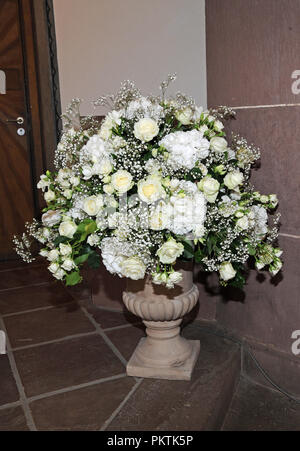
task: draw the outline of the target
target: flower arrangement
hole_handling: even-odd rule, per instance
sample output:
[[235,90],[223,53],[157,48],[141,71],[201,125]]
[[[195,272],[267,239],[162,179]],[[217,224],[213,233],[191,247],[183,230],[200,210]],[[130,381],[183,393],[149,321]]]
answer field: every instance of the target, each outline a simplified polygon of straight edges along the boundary
[[166,99],[167,86],[176,78],[172,74],[161,86],[161,95],[157,97],[143,97],[138,89],[129,81],[123,83],[119,92],[114,96],[101,97],[94,103],[95,107],[106,105],[111,109],[102,122],[92,117],[80,119],[79,111],[80,99],[73,100],[64,117],[64,130],[55,155],[55,172],[47,171],[41,178],[37,187],[43,191],[47,206],[43,210],[41,220],[26,224],[26,231],[21,238],[14,237],[16,251],[27,262],[34,260],[29,248],[33,237],[43,246],[39,253],[49,261],[49,270],[56,279],[64,280],[67,285],[75,285],[82,280],[80,270],[84,263],[98,269],[101,259],[109,272],[136,280],[151,274],[154,284],[163,284],[171,288],[181,280],[181,273],[173,268],[178,260],[195,260],[206,271],[217,271],[222,285],[242,287],[245,282],[245,264],[251,256],[258,270],[267,267],[274,276],[282,266],[280,249],[274,246],[278,233],[279,214],[274,214],[272,227],[268,215],[278,204],[276,194],[262,195],[249,184],[250,170],[260,156],[259,151],[240,136],[233,135],[230,145],[225,138],[223,122],[235,114],[231,109],[223,107],[205,112],[190,98],[180,93]]

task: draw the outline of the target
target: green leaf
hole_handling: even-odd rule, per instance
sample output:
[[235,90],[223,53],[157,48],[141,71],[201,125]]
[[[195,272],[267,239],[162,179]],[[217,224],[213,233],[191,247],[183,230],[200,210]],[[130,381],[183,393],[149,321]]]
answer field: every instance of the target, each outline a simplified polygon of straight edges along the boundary
[[204,255],[203,256],[203,251],[202,253],[201,249],[199,249],[195,252],[194,256],[196,264],[197,263],[201,263]]
[[256,253],[256,248],[253,246],[249,244],[248,243],[248,247],[249,255],[254,256]]
[[191,243],[192,242],[184,241],[183,243],[184,247],[184,251],[183,256],[184,258],[189,260],[194,258],[194,249]]
[[97,252],[93,251],[94,252],[90,253],[87,261],[88,265],[93,269],[98,269],[100,266],[101,260],[99,254]]
[[89,256],[89,254],[85,254],[81,255],[77,257],[76,257],[74,261],[75,261],[76,265],[79,265],[83,263],[88,260]]
[[55,246],[57,246],[62,243],[65,243],[69,241],[69,238],[64,236],[58,236],[54,241]]
[[66,285],[69,286],[73,286],[81,282],[82,281],[82,277],[80,275],[79,271],[74,271],[66,276]]

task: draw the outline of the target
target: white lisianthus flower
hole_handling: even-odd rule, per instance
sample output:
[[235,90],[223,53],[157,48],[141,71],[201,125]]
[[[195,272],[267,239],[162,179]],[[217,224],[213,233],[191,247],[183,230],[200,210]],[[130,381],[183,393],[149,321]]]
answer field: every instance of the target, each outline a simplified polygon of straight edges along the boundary
[[224,183],[230,190],[234,190],[242,183],[244,179],[244,175],[241,172],[237,170],[238,171],[233,171],[228,173],[225,177],[224,179]]
[[152,276],[152,282],[157,285],[161,285],[163,283],[161,278],[161,274],[159,273],[153,273]]
[[41,255],[43,257],[47,258],[49,253],[50,252],[46,249],[41,249],[39,253],[39,255]]
[[249,221],[247,217],[248,216],[244,216],[239,219],[238,220],[236,224],[236,226],[242,230],[247,230],[249,226]]
[[52,249],[48,254],[48,260],[52,262],[57,260],[59,256],[59,251],[56,249]]
[[143,118],[136,122],[134,126],[134,136],[139,140],[143,142],[147,142],[151,141],[154,137],[158,135],[159,131],[159,128],[157,122],[150,118]]
[[64,198],[65,196],[67,200],[68,198],[68,200],[72,198],[72,195],[73,193],[71,189],[67,189],[63,192]]
[[214,129],[219,132],[221,132],[224,128],[224,126],[222,122],[218,120],[217,119],[214,123]]
[[276,260],[273,264],[270,265],[269,270],[270,274],[274,277],[280,270],[282,268],[283,264],[280,260]]
[[160,177],[155,175],[150,175],[152,176],[148,176],[146,179],[138,181],[138,194],[141,200],[149,204],[155,202],[160,199],[160,198],[165,197],[165,192],[161,182],[161,178]]
[[140,258],[136,257],[131,257],[124,259],[121,264],[121,269],[124,276],[129,278],[135,280],[143,279],[145,276],[146,267]]
[[61,219],[61,215],[59,211],[55,210],[49,210],[49,211],[43,214],[42,217],[42,221],[43,225],[48,226],[46,227],[51,227],[59,223]]
[[72,176],[70,179],[70,183],[75,187],[79,185],[80,183],[80,178],[76,176]]
[[220,278],[225,281],[227,281],[234,278],[236,274],[236,272],[230,262],[223,262],[220,266],[219,268]]
[[65,272],[63,269],[59,268],[54,274],[53,272],[53,275],[56,279],[61,280],[62,280],[66,273]]
[[49,190],[44,194],[44,198],[47,203],[49,203],[55,200],[56,198],[55,192],[51,190]]
[[130,190],[132,188],[133,184],[133,180],[132,176],[128,171],[124,170],[118,170],[117,172],[113,174],[111,179],[111,183],[114,188],[119,194],[123,194]]
[[273,209],[274,208],[278,205],[278,199],[276,194],[272,194],[270,195],[269,196],[269,201],[272,205]]
[[183,278],[182,274],[179,272],[175,271],[171,273],[170,274],[168,278],[167,283],[168,284],[166,284],[168,288],[173,288],[174,286],[175,285],[181,282]]
[[68,256],[72,254],[72,247],[68,244],[66,244],[60,243],[59,248],[60,254],[63,256]]
[[47,187],[48,188],[50,186],[51,182],[46,175],[41,175],[40,177],[40,181],[38,182],[37,187],[38,189],[42,189],[43,193]]
[[77,225],[72,221],[70,220],[66,220],[61,223],[59,227],[59,233],[62,237],[63,236],[70,238],[74,238],[73,237],[77,229]]
[[192,122],[193,116],[193,112],[191,108],[187,107],[182,110],[176,112],[175,115],[176,119],[184,125],[188,125]]
[[214,203],[217,197],[219,192],[220,184],[217,180],[211,177],[207,176],[206,175],[198,184],[198,188],[204,193],[205,197],[209,203]]
[[57,271],[59,270],[59,264],[57,263],[51,263],[48,267],[49,271],[53,274]]
[[183,253],[184,249],[184,246],[180,243],[176,242],[175,239],[171,238],[166,242],[158,249],[157,254],[162,264],[173,264],[179,256]]
[[224,153],[228,146],[227,140],[221,137],[213,137],[210,142],[210,149],[218,153]]
[[60,266],[67,271],[71,271],[72,269],[76,267],[75,263],[72,259],[67,257],[63,262],[64,263]]
[[100,194],[96,196],[91,196],[83,200],[82,209],[90,216],[97,216],[104,204],[103,201],[103,196]]
[[94,175],[94,171],[92,166],[88,165],[84,165],[82,168],[82,171],[84,180],[88,180]]

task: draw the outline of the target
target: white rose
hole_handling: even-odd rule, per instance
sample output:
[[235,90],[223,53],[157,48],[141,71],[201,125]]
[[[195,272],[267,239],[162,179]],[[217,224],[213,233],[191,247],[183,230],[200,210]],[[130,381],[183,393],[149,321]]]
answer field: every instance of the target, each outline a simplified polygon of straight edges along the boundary
[[269,201],[272,205],[273,209],[274,208],[276,207],[278,203],[278,199],[276,194],[273,194],[269,195]]
[[278,260],[275,262],[271,265],[270,264],[270,268],[269,270],[272,276],[274,276],[279,272],[283,265],[283,263],[279,260]]
[[192,109],[188,107],[184,109],[176,112],[175,115],[175,116],[179,122],[180,122],[184,125],[188,125],[191,123],[193,116],[193,111],[191,110]]
[[49,211],[43,214],[42,217],[42,221],[43,225],[48,226],[46,227],[51,227],[59,223],[61,219],[61,215],[60,215],[59,211],[57,211],[49,210]]
[[68,244],[66,244],[60,243],[59,248],[60,254],[63,256],[68,256],[72,254],[72,247]]
[[247,217],[248,216],[244,216],[239,219],[238,220],[236,224],[240,229],[244,230],[248,229],[249,225],[249,221]]
[[220,153],[224,152],[227,149],[228,145],[227,140],[221,137],[215,137],[211,139],[210,144],[210,148],[214,151]]
[[224,183],[229,189],[233,190],[237,188],[243,182],[244,178],[243,174],[239,171],[232,171],[227,174],[224,179]]
[[219,268],[220,278],[225,281],[227,281],[235,277],[236,273],[231,263],[229,262],[223,262],[220,266]]
[[202,179],[198,184],[198,188],[203,192],[208,202],[212,203],[215,202],[216,198],[217,198],[220,186],[220,183],[215,179],[211,177],[207,176]]
[[71,271],[72,269],[76,267],[75,263],[72,259],[68,258],[66,258],[61,266],[61,267],[67,271]]
[[64,221],[60,224],[59,229],[59,233],[62,237],[63,236],[70,238],[74,238],[73,237],[77,229],[77,225],[72,221],[71,221],[67,220],[69,221]]
[[155,175],[151,175],[153,176],[150,176],[145,179],[138,182],[138,194],[141,200],[149,204],[155,202],[159,199],[165,196],[165,192],[161,183],[161,178]]
[[147,142],[151,141],[154,137],[158,135],[159,131],[159,128],[157,124],[153,119],[149,118],[142,118],[144,119],[140,119],[136,124],[135,122],[134,130],[134,134],[136,138],[140,140],[140,141]]
[[114,188],[112,184],[105,184],[107,185],[103,185],[103,191],[107,194],[113,194],[114,192]]
[[39,253],[39,255],[43,256],[41,257],[45,257],[47,258],[49,253],[47,249],[41,249]]
[[171,264],[175,262],[178,257],[182,254],[184,250],[184,246],[180,243],[178,243],[172,238],[171,238],[158,249],[157,254],[160,260],[163,264]]
[[159,273],[153,273],[152,276],[152,282],[157,285],[161,285],[163,283],[161,278],[161,274]]
[[146,267],[139,257],[131,257],[124,259],[121,263],[121,269],[122,273],[124,276],[129,278],[135,280],[143,279],[145,276]]
[[103,199],[102,195],[99,195],[95,196],[91,196],[83,200],[83,204],[82,209],[90,216],[97,216],[103,206]]
[[49,190],[44,194],[44,198],[47,203],[48,203],[55,200],[56,197],[54,192],[51,190]]
[[111,181],[112,185],[116,191],[120,194],[124,194],[125,193],[131,189],[133,185],[132,178],[131,174],[128,171],[124,170],[119,170],[114,174],[112,176]]

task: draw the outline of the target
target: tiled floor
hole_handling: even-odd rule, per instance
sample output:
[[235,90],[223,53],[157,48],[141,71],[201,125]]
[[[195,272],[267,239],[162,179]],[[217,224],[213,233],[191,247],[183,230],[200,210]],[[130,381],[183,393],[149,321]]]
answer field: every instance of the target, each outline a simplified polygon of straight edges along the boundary
[[7,264],[0,264],[0,329],[4,330],[8,338],[7,355],[0,355],[0,430],[99,430],[124,400],[137,386],[137,380],[127,377],[125,368],[126,362],[140,337],[144,335],[143,327],[137,318],[127,313],[119,313],[93,308],[89,298],[89,290],[84,286],[78,289],[67,290],[58,282],[53,281],[44,266],[39,263],[26,266],[11,262]]
[[201,339],[201,351],[191,381],[170,381],[150,379],[138,379],[126,376],[126,364],[139,340],[144,334],[144,328],[138,318],[126,312],[120,313],[94,307],[91,303],[89,289],[86,285],[67,290],[60,282],[53,282],[42,264],[37,263],[30,266],[0,263],[0,327],[8,336],[7,355],[0,355],[0,431],[37,430],[109,430],[113,431],[124,430],[218,430],[222,428],[226,430],[276,430],[284,427],[300,429],[300,408],[275,392],[240,381],[238,386],[240,374],[240,348],[233,342],[215,335],[208,327],[198,322],[188,323],[183,332],[188,339]]

